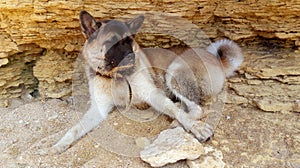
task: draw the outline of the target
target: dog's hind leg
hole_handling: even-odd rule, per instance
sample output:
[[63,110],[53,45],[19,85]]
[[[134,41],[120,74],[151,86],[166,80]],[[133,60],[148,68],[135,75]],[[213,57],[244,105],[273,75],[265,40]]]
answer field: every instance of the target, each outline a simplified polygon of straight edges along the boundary
[[192,74],[194,73],[183,64],[182,64],[180,60],[176,60],[168,67],[166,75],[166,84],[172,93],[186,105],[189,116],[194,119],[199,119],[203,117],[203,111],[199,104],[200,104],[201,94],[197,81],[196,77]]
[[163,113],[176,120],[188,131],[194,134],[196,138],[200,141],[205,141],[210,138],[213,134],[212,127],[205,123],[199,120],[197,120],[189,116],[190,115],[180,108],[168,97],[166,95],[163,90],[156,87],[151,79],[147,73],[140,73],[135,75],[131,81],[132,88],[134,89],[133,91],[139,99],[146,102],[158,111]]

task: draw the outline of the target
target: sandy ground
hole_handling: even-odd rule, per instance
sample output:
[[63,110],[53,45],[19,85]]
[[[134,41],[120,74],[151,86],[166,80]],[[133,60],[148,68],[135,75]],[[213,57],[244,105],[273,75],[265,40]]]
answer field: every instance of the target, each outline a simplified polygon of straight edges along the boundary
[[[144,115],[152,119],[146,122],[135,121],[116,110],[110,114],[108,119],[87,135],[75,143],[68,150],[61,154],[42,156],[36,153],[39,149],[49,147],[54,143],[75,123],[79,120],[83,113],[76,110],[68,102],[57,99],[51,99],[44,101],[33,101],[25,103],[20,100],[14,100],[13,107],[0,109],[0,167],[102,167],[151,167],[142,161],[137,157],[141,148],[135,144],[135,140],[140,137],[154,138],[162,130],[168,128],[171,120],[164,116],[149,112]],[[254,108],[242,107],[233,107],[229,105],[225,105],[224,111],[215,132],[215,137],[211,141],[203,145],[210,145],[222,151],[226,167],[300,167],[300,117],[299,113],[265,113]],[[184,161],[169,165],[164,167],[187,167]]]

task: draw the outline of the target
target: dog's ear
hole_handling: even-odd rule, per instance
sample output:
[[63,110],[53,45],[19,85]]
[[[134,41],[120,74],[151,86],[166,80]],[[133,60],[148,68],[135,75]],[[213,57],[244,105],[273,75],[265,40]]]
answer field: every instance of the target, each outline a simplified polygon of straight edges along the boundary
[[144,16],[142,15],[140,15],[127,22],[126,23],[132,34],[136,34],[139,29],[142,25],[144,21]]
[[81,28],[82,32],[86,39],[88,39],[92,33],[93,34],[101,25],[101,22],[96,22],[96,21],[93,16],[86,11],[82,10],[84,11],[81,11],[79,15]]

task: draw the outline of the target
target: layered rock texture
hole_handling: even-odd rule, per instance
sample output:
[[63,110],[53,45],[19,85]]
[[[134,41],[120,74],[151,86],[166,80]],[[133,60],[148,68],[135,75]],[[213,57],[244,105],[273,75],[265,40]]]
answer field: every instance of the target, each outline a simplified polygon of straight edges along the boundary
[[[120,1],[72,0],[68,1],[58,0],[41,0],[37,1],[27,0],[6,0],[0,2],[0,153],[0,164],[6,167],[147,167],[151,165],[144,162],[138,157],[143,147],[150,145],[150,140],[169,128],[171,122],[169,118],[155,113],[139,113],[142,120],[137,120],[135,113],[122,113],[117,109],[109,115],[107,119],[90,133],[79,140],[69,149],[59,155],[38,156],[36,150],[52,146],[75,123],[81,118],[88,105],[87,82],[83,74],[83,60],[77,58],[85,40],[81,34],[78,17],[80,10],[87,10],[99,19],[117,18],[126,20],[140,14],[146,14],[145,23],[136,38],[139,44],[144,47],[201,46],[208,45],[210,41],[222,38],[230,38],[242,46],[246,59],[235,76],[229,79],[225,90],[226,102],[213,125],[216,129],[214,138],[210,142],[200,145],[202,155],[196,160],[184,160],[162,166],[165,168],[180,167],[184,168],[205,167],[300,167],[300,130],[300,1],[264,0],[192,0],[188,1],[174,0],[161,0],[157,1],[133,0]],[[46,101],[18,99],[23,95],[27,98],[38,97]],[[193,140],[190,135],[178,129],[176,133]],[[70,99],[47,99],[50,98],[63,98],[72,95]],[[177,137],[166,142],[176,142]],[[152,116],[153,119],[143,123]],[[10,105],[10,108],[1,108]],[[189,158],[185,156],[179,159]]]
[[257,107],[266,112],[287,112],[291,111],[296,112],[300,112],[300,84],[299,86],[300,79],[299,72],[300,62],[300,53],[296,52],[290,52],[281,50],[273,52],[263,47],[262,50],[254,52],[251,50],[246,51],[247,55],[243,70],[242,68],[239,72],[243,78],[237,77],[229,79],[229,87],[232,94],[228,95],[228,102],[243,104],[250,104]]
[[[1,106],[7,105],[9,98],[18,97],[25,93],[30,93],[34,95],[39,95],[43,98],[58,98],[71,95],[72,74],[76,58],[84,41],[80,32],[78,16],[80,10],[87,10],[99,19],[120,18],[126,19],[135,15],[148,13],[143,30],[137,37],[139,43],[145,47],[154,47],[158,46],[166,48],[173,46],[187,44],[192,46],[203,39],[208,39],[204,35],[211,39],[226,37],[234,40],[244,46],[246,61],[241,70],[238,77],[230,80],[229,86],[233,95],[228,99],[228,103],[250,104],[268,112],[281,111],[300,111],[299,98],[300,73],[299,69],[300,23],[299,15],[300,7],[300,1],[294,0],[284,2],[279,0],[269,1],[256,1],[252,0],[240,1],[226,0],[198,1],[200,0],[182,1],[177,0],[169,1],[135,1],[131,0],[125,1],[94,1],[90,0],[84,1],[68,1],[56,0],[52,1],[11,0],[0,2],[0,93]],[[180,20],[188,21],[192,26],[188,26]],[[168,19],[164,18],[168,12]]]
[[200,142],[190,134],[188,134],[182,127],[177,127],[177,128],[165,130],[160,133],[157,139],[150,145],[146,146],[144,150],[140,154],[142,160],[151,164],[152,167],[161,167],[169,163],[174,163],[178,161],[178,160],[182,160],[187,159],[194,160],[200,157],[200,155],[204,153],[204,149]]

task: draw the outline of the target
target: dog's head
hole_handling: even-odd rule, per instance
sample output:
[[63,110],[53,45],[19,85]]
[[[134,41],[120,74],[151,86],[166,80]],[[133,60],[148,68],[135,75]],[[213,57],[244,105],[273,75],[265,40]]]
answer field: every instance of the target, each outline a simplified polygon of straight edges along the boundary
[[80,20],[82,32],[86,39],[85,45],[83,49],[83,54],[89,66],[97,73],[103,76],[110,77],[120,77],[131,74],[135,66],[135,52],[138,48],[138,44],[134,40],[134,36],[143,23],[144,19],[142,15],[135,18],[127,22],[123,22],[115,20],[96,21],[92,15],[85,11],[80,11]]

